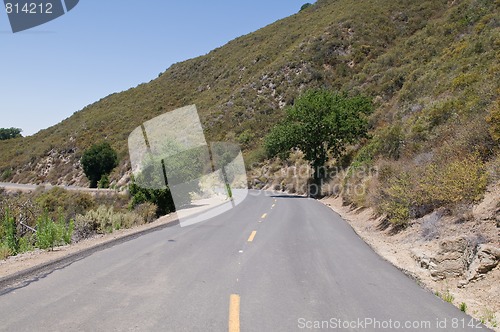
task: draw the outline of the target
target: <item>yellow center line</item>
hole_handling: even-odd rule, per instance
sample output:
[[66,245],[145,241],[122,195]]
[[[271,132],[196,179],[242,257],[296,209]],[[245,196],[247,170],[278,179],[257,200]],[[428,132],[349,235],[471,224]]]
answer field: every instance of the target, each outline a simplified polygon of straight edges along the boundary
[[230,297],[229,314],[229,332],[240,332],[240,296],[236,294],[232,294]]
[[261,219],[265,219],[267,217],[267,213],[264,213],[261,218]]
[[248,239],[248,242],[253,242],[253,241],[255,237],[257,232],[255,231],[253,231]]
[[273,208],[277,205],[275,204],[273,204],[272,207]]

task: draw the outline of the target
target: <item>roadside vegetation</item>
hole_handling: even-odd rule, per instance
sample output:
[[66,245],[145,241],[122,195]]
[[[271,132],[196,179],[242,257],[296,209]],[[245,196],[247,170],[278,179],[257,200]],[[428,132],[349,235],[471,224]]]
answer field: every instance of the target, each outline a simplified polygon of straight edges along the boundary
[[53,250],[55,247],[69,244],[101,234],[106,234],[118,230],[152,222],[156,219],[157,206],[147,202],[132,206],[128,195],[108,194],[93,195],[65,190],[57,187],[47,191],[40,189],[32,193],[12,193],[0,192],[0,259],[39,249]]

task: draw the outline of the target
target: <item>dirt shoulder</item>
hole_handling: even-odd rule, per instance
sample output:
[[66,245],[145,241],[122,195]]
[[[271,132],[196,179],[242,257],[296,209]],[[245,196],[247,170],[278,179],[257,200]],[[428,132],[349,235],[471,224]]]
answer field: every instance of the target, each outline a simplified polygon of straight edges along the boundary
[[[396,233],[380,219],[375,217],[372,209],[353,209],[349,206],[344,206],[341,197],[326,198],[321,201],[343,217],[353,228],[362,239],[366,242],[382,257],[417,280],[422,286],[440,294],[451,294],[451,302],[458,307],[464,302],[467,307],[466,312],[473,317],[484,322],[489,327],[500,332],[500,263],[490,270],[477,268],[474,272],[469,271],[482,262],[481,249],[488,250],[500,248],[499,235],[495,217],[499,194],[498,187],[487,194],[483,203],[474,208],[474,217],[467,221],[456,220],[439,211],[414,222],[404,230]],[[469,247],[480,248],[473,252],[467,251]]]

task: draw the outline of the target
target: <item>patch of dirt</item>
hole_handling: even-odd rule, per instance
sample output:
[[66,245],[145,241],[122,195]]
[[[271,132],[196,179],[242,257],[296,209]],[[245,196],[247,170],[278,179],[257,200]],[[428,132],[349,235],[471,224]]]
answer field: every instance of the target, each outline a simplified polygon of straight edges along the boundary
[[488,327],[500,332],[500,256],[500,235],[498,225],[500,217],[500,184],[496,184],[486,194],[483,202],[474,207],[469,215],[454,218],[448,211],[442,209],[412,222],[406,229],[396,232],[381,218],[376,218],[373,209],[354,209],[349,206],[344,206],[341,197],[321,199],[322,203],[330,207],[344,218],[353,228],[378,254],[397,267],[413,277],[424,287],[441,294],[449,292],[453,297],[452,303],[459,308],[461,303],[467,304],[466,313],[479,320],[483,320]]

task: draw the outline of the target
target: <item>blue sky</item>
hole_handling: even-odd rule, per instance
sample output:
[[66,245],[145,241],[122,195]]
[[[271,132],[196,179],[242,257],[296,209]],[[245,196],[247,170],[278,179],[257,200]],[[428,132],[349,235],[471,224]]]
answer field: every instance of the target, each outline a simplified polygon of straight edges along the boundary
[[184,0],[178,1],[152,0],[133,1],[127,0],[80,0],[78,6],[65,15],[46,24],[14,35],[11,31],[6,13],[0,10],[0,127],[21,127],[25,136],[30,135],[59,122],[86,106],[112,93],[122,91],[155,78],[172,64],[207,53],[235,38],[256,30],[280,19],[296,13],[307,0],[254,0],[250,1],[230,0],[216,1]]

